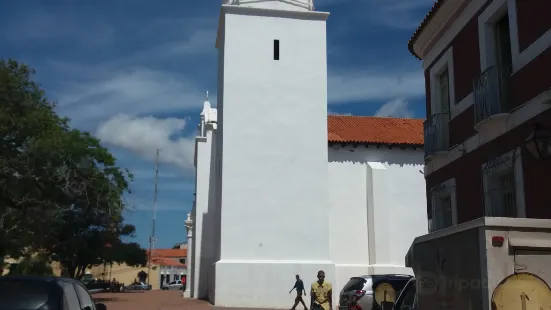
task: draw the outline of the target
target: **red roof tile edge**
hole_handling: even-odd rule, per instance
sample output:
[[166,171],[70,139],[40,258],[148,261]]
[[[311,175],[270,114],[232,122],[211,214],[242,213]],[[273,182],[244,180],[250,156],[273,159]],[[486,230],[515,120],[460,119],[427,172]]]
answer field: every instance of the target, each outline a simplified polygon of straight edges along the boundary
[[404,118],[374,117],[370,116],[352,116],[328,115],[328,143],[350,143],[367,144],[417,146],[419,147],[424,145],[423,123],[423,119]]

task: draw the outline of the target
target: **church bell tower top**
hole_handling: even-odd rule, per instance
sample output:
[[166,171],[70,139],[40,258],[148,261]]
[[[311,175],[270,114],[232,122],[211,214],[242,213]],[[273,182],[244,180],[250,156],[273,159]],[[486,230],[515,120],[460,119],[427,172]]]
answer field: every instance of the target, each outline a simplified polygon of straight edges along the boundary
[[222,5],[233,5],[245,7],[257,8],[270,9],[281,10],[304,11],[314,11],[314,0],[223,0]]

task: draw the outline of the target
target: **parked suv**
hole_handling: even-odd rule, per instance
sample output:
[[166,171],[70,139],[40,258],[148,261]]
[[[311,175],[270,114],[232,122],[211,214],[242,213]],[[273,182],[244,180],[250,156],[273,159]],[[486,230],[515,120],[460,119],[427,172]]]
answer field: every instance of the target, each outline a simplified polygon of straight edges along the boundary
[[346,310],[351,300],[355,300],[360,309],[361,310],[382,310],[380,302],[375,299],[375,292],[378,287],[390,286],[394,292],[389,292],[388,300],[394,302],[396,298],[412,277],[408,275],[384,274],[386,275],[368,275],[351,278],[343,288],[339,295],[339,310]]

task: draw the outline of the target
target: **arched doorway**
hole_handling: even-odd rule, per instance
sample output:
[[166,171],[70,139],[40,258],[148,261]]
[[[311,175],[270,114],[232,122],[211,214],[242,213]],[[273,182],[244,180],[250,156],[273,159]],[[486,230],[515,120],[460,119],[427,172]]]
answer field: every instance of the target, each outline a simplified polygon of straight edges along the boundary
[[149,275],[145,272],[143,271],[139,271],[141,272],[138,272],[137,276],[139,281],[145,283],[148,276]]
[[529,273],[518,273],[509,276],[502,281],[495,289],[492,296],[492,310],[530,310],[551,309],[551,289],[545,281],[536,275]]

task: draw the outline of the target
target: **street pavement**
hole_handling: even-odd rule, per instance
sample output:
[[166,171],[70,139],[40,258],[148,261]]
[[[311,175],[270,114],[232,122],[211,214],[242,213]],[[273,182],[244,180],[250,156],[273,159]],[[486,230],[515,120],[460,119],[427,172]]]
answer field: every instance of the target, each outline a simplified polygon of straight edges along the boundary
[[182,291],[168,291],[157,290],[153,291],[141,291],[118,293],[107,293],[109,292],[94,294],[92,295],[97,303],[104,303],[107,307],[108,310],[179,310],[183,309],[188,310],[212,310],[213,307],[208,302],[190,299],[186,299],[182,298]]
[[[172,291],[155,290],[151,291],[132,291],[117,293],[111,293],[107,292],[92,294],[96,303],[104,303],[108,310],[181,310],[270,310],[268,309],[238,308],[214,307],[209,302],[193,299],[186,299],[182,298],[182,291]],[[302,307],[297,308],[302,310]]]

